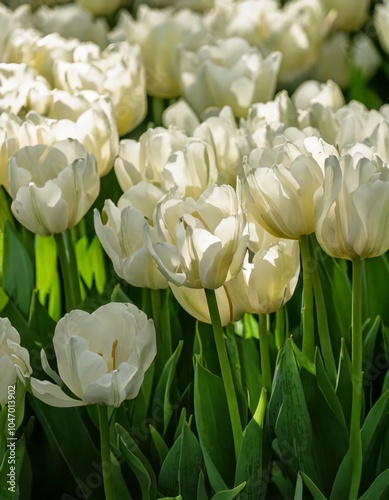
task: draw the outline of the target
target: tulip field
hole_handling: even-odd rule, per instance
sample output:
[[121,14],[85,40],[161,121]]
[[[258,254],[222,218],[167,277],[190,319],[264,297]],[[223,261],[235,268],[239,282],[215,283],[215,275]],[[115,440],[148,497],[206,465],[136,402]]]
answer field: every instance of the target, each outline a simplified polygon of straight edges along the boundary
[[389,500],[389,0],[10,0],[0,2],[0,500]]

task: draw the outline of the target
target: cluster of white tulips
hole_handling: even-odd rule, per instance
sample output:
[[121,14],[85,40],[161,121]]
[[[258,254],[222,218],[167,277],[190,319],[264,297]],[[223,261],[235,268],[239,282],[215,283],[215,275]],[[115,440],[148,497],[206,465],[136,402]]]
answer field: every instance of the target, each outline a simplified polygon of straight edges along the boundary
[[[362,261],[384,255],[389,249],[389,103],[375,110],[346,97],[354,69],[366,82],[381,67],[389,67],[384,55],[389,52],[389,2],[371,6],[369,1],[321,0],[189,0],[141,2],[81,0],[70,2],[9,2],[10,8],[0,3],[0,404],[0,477],[7,477],[7,408],[10,386],[18,389],[19,434],[23,437],[31,411],[52,437],[56,428],[41,403],[60,408],[97,405],[99,424],[105,498],[180,498],[184,500],[215,498],[271,499],[271,481],[261,473],[268,467],[276,478],[274,465],[284,446],[292,446],[295,461],[276,484],[283,498],[303,499],[303,482],[315,499],[340,497],[355,500],[370,486],[362,470],[368,447],[363,429],[365,349],[373,356],[378,328],[366,336],[367,314],[361,301],[363,286],[372,286]],[[316,446],[284,419],[289,402],[297,420],[309,413],[316,433],[312,399],[316,389],[342,426],[346,444],[341,478],[311,470],[305,454]],[[332,266],[323,279],[314,261],[318,254],[352,262],[343,272],[352,305],[352,323],[336,338],[329,332],[327,285],[335,283]],[[152,443],[161,463],[154,473],[145,449],[137,446],[131,433],[140,418],[151,424]],[[228,470],[222,448],[215,456],[217,419],[227,419],[234,468]],[[23,276],[50,283],[48,291],[36,298],[33,288],[21,306]],[[379,408],[371,420],[383,426],[389,405],[389,378],[385,376]],[[388,473],[378,464],[372,491],[384,494],[389,484]],[[183,390],[177,371],[183,346],[190,372],[188,386]],[[293,306],[299,322],[291,341],[287,305],[302,282]],[[51,357],[36,331],[54,323],[53,332],[44,332],[54,349]],[[71,455],[61,452],[83,496],[90,497],[71,464]],[[120,464],[125,461],[138,482],[133,492]],[[159,397],[163,397],[163,433],[158,427],[155,412]],[[197,321],[190,334],[181,324],[183,311]],[[92,242],[97,251],[81,259],[81,246]],[[47,309],[47,293],[53,293],[58,315]],[[211,324],[214,337],[205,341],[202,323]],[[340,400],[346,378],[349,412]],[[97,294],[92,281],[103,272],[103,285]],[[298,374],[304,371],[317,378],[315,387]],[[97,417],[77,407],[79,421]],[[184,471],[194,469],[197,475],[194,487]],[[382,335],[386,353],[388,324],[382,322]],[[247,382],[247,373],[254,367],[259,379]],[[23,418],[25,392],[31,408]],[[82,267],[89,259],[90,284]],[[246,350],[254,338],[258,340],[259,349]],[[40,353],[37,368],[31,346]],[[368,22],[379,38],[369,37]],[[177,423],[173,433],[173,416],[178,407]],[[94,295],[95,307],[88,304],[88,295]],[[105,269],[115,283],[108,284]],[[20,270],[13,262],[21,257]]]

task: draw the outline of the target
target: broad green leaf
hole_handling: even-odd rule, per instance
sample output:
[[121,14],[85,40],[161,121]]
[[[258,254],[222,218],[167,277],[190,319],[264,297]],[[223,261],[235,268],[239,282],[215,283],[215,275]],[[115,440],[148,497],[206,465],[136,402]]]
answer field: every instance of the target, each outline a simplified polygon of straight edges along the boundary
[[374,356],[376,348],[377,336],[381,322],[380,316],[377,316],[374,322],[370,319],[367,325],[367,332],[363,332],[364,337],[363,348],[363,355],[365,364],[364,368],[368,367],[369,365],[374,364]]
[[175,351],[170,358],[164,368],[156,389],[152,403],[152,414],[154,415],[161,412],[161,402],[163,405],[163,420],[161,428],[163,429],[163,434],[166,433],[173,411],[171,399],[171,391],[176,371],[178,360],[180,356],[183,345],[183,341],[180,341]]
[[101,464],[101,459],[100,454],[95,448],[87,428],[81,415],[85,408],[57,408],[46,405],[35,398],[30,397],[29,402],[40,422],[49,442],[53,445],[53,449],[57,448],[65,461],[70,471],[82,490],[85,486],[84,482],[89,475],[96,472],[92,464]]
[[60,282],[57,263],[57,250],[55,241],[53,237],[43,237],[36,234],[35,241],[35,255],[36,277],[36,290],[37,288],[40,303],[45,306],[48,301],[48,311],[51,317],[58,321],[61,316],[61,303]]
[[[235,388],[240,413],[241,421],[245,423],[247,422],[248,405],[247,401],[247,397],[243,388],[242,381],[242,368],[240,360],[237,342],[237,338],[234,333],[234,329],[232,325],[228,325],[226,328],[226,346]],[[238,342],[242,342],[240,338]]]
[[230,490],[226,490],[217,492],[212,498],[212,500],[231,500],[235,499],[240,492],[245,488],[246,484],[244,481],[243,483]]
[[295,354],[298,364],[300,368],[304,368],[310,373],[314,375],[315,375],[316,371],[316,367],[315,366],[302,352],[298,347],[293,340],[292,336],[290,340],[292,345],[294,354]]
[[369,318],[375,318],[379,315],[382,316],[385,323],[389,325],[389,313],[387,305],[387,297],[385,292],[387,289],[389,278],[389,262],[388,255],[385,254],[380,257],[365,259],[363,269],[363,273],[365,284],[363,288],[364,293],[363,297],[364,313],[364,317]]
[[[132,498],[123,477],[122,471],[121,469],[120,462],[111,450],[111,457],[113,480],[116,497],[121,500],[132,500]],[[101,478],[103,481],[103,473],[101,469]],[[119,451],[114,448],[117,454],[119,455]],[[122,456],[121,454],[120,458],[123,459]]]
[[313,497],[314,500],[326,500],[326,498],[321,492],[319,489],[309,477],[303,472],[301,472],[301,475],[303,479],[305,484]]
[[200,445],[197,439],[190,429],[187,423],[184,423],[181,438],[181,446],[179,464],[179,492],[183,498],[196,499],[199,478],[200,474],[204,468],[204,461]]
[[213,333],[212,326],[198,321],[196,323],[196,332],[194,353],[200,355],[203,361],[203,365],[211,372],[215,374],[220,375],[220,367]]
[[158,490],[161,494],[173,496],[179,494],[179,479],[180,457],[181,449],[182,433],[174,443],[162,465],[158,481]]
[[312,426],[298,369],[291,341],[289,338],[285,343],[284,349],[280,364],[280,371],[282,378],[282,404],[279,411],[275,426],[275,432],[281,453],[283,448],[287,448],[288,453],[296,459],[291,461],[290,468],[296,476],[299,470],[307,471],[311,477],[316,475],[311,449],[313,438]]
[[382,495],[386,491],[389,486],[389,469],[387,469],[378,476],[369,488],[358,500],[376,500],[383,499]]
[[32,263],[28,253],[11,224],[7,222],[4,231],[4,249],[3,272],[3,284],[4,290],[9,297],[13,299],[17,306],[25,316],[28,316],[30,305],[34,281],[34,275]]
[[142,494],[142,500],[153,500],[157,498],[156,481],[153,470],[142,453],[140,451],[136,444],[125,429],[118,424],[114,424],[118,435],[118,446],[126,461],[137,480]]
[[267,482],[263,480],[263,429],[253,417],[245,429],[243,439],[238,458],[235,476],[235,486],[246,481],[246,487],[244,491],[246,500],[259,500],[266,497]]
[[[231,426],[224,386],[222,379],[210,372],[202,366],[201,361],[197,358],[195,370],[194,400],[196,425],[201,445],[207,452],[212,462],[224,480],[228,485],[232,482],[235,469],[235,460]],[[211,473],[208,469],[207,459],[205,459],[209,476],[211,481]]]

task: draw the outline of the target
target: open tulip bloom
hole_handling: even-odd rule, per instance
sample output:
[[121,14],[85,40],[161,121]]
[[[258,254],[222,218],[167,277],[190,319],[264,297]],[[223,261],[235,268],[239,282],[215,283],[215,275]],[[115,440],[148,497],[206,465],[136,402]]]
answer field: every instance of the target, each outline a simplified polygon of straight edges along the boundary
[[110,303],[99,308],[91,314],[78,310],[74,310],[59,321],[55,330],[53,341],[58,368],[59,376],[51,369],[44,351],[41,352],[43,366],[48,374],[59,384],[66,386],[78,399],[68,396],[57,384],[32,378],[31,385],[33,394],[44,402],[53,406],[68,407],[90,404],[102,404],[117,407],[125,400],[135,398],[143,381],[145,371],[148,369],[156,354],[155,330],[152,319],[147,319],[145,314],[132,304]]

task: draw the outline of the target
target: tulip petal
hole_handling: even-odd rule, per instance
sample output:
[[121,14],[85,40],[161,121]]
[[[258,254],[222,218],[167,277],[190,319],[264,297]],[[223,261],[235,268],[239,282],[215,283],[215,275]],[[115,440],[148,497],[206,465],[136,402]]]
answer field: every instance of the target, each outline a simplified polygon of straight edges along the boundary
[[85,401],[74,399],[65,394],[63,390],[58,386],[48,381],[42,381],[35,378],[31,376],[31,389],[34,396],[45,403],[51,406],[60,407],[64,408],[69,407],[83,406],[87,404]]

